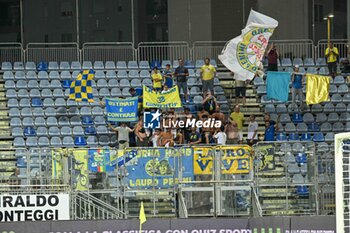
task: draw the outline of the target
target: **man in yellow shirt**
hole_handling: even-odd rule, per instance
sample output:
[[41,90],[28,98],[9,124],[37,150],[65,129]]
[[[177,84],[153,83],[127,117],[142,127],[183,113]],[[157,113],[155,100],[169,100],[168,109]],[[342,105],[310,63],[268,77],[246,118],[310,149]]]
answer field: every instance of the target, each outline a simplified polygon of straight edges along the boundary
[[153,72],[153,74],[151,75],[153,82],[153,89],[157,92],[163,91],[162,90],[162,86],[163,78],[161,74],[159,72],[157,67],[154,67]]
[[216,74],[216,70],[214,66],[210,64],[210,60],[209,58],[205,58],[205,63],[201,68],[200,73],[202,80],[202,87],[203,95],[206,96],[206,94],[208,91],[208,90],[212,92],[213,93],[214,82],[214,78]]
[[239,105],[236,105],[235,107],[235,111],[231,113],[229,121],[234,122],[237,124],[238,132],[238,139],[241,144],[243,140],[243,128],[244,118],[244,114],[240,112],[240,108]]
[[335,76],[337,68],[337,57],[339,54],[338,49],[335,47],[334,47],[332,43],[330,43],[328,48],[326,49],[325,54],[327,61],[328,68],[329,70],[329,74],[333,77]]

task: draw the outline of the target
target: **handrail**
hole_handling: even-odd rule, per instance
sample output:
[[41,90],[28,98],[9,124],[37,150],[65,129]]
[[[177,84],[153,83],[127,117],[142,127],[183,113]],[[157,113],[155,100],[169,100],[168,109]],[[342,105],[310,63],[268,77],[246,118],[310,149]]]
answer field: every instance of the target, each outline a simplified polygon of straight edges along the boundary
[[116,208],[113,206],[109,205],[105,202],[104,202],[97,198],[92,195],[91,195],[86,192],[78,192],[74,194],[76,195],[74,196],[84,198],[93,202],[93,204],[94,204],[100,207],[104,207],[104,209],[107,209],[114,213],[115,213],[116,216],[118,216],[118,218],[122,218],[127,215],[126,214],[120,210]]
[[262,217],[263,213],[262,209],[258,196],[254,187],[252,187],[253,193],[253,203],[255,203],[255,207],[256,207],[258,213],[258,217]]

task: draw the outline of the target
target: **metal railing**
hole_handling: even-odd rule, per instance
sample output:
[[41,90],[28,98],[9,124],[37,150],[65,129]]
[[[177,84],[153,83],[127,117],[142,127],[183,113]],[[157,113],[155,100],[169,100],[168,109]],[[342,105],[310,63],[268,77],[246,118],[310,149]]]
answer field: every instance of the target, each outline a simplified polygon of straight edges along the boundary
[[99,43],[95,42],[96,43],[84,43],[82,50],[82,61],[102,61],[106,62],[107,61],[125,61],[136,60],[136,55],[135,57],[136,52],[131,42],[104,42]]
[[100,220],[119,219],[123,219],[127,216],[119,209],[114,207],[108,203],[105,202],[86,192],[77,192],[72,194],[72,219],[77,220],[85,219],[94,220]]
[[24,60],[24,51],[21,43],[0,43],[0,63],[3,62],[13,62],[11,63],[18,62],[23,62]]
[[62,61],[66,61],[70,62],[75,61],[80,61],[80,52],[78,43],[28,43],[25,51],[26,57],[26,61],[33,61],[37,63],[41,61],[54,61],[58,62]]
[[315,49],[312,40],[271,40],[270,43],[273,43],[277,46],[280,59],[287,58],[288,58],[292,59],[296,57],[303,58],[314,58],[314,51]]
[[190,52],[190,47],[188,43],[184,41],[179,41],[181,42],[142,42],[138,44],[138,57],[138,61],[146,60],[150,61],[159,60],[157,61],[168,60],[172,60],[170,61],[176,60],[180,58],[187,59],[191,59]]
[[[156,60],[160,61],[165,60],[176,60],[181,57],[181,58],[194,60],[201,59],[208,57],[216,59],[224,47],[227,42],[221,41],[195,41],[191,47],[186,41],[181,41],[177,42],[140,42],[135,50],[130,42],[85,42],[80,50],[78,43],[28,43],[26,49],[19,43],[0,43],[0,62],[5,61],[15,62],[16,61],[32,61],[36,62],[43,61],[82,61],[86,60],[93,61],[118,61],[145,60],[152,61]],[[305,39],[299,40],[270,40],[277,45],[281,59],[286,58],[292,59],[297,57],[304,58],[311,58],[315,59],[324,57],[324,52],[327,46],[327,40],[320,40],[315,46],[311,40]],[[348,53],[348,40],[341,40],[335,39],[331,41],[339,51],[339,57],[347,57]]]
[[[349,48],[349,41],[344,39],[335,39],[331,40],[333,45],[338,49],[339,55],[340,58],[347,57],[348,57],[350,51]],[[317,53],[315,58],[324,58],[325,56],[325,51],[328,46],[328,41],[324,39],[320,40],[319,40],[317,45],[316,48]]]

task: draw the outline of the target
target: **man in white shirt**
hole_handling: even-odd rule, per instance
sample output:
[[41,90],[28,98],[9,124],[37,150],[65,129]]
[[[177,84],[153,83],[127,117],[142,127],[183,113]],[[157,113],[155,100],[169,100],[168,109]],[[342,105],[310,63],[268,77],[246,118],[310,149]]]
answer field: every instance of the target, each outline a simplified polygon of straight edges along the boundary
[[129,147],[129,132],[133,132],[134,130],[129,128],[124,121],[123,121],[119,127],[113,127],[109,122],[108,124],[111,130],[117,133],[118,135],[118,141],[119,147],[117,148],[121,150]]
[[251,146],[256,143],[257,143],[258,139],[258,124],[255,119],[255,116],[253,115],[251,115],[249,119],[250,119],[248,126],[247,144]]
[[225,127],[223,126],[222,125],[219,131],[216,131],[215,135],[214,133],[214,137],[217,141],[217,144],[220,145],[226,145],[227,137],[226,133],[223,131],[225,131]]

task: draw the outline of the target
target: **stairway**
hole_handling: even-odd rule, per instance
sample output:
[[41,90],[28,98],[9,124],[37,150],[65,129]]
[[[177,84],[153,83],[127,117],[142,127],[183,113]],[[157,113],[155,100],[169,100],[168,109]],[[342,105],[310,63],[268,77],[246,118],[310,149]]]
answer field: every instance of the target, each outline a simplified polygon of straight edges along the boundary
[[7,106],[7,100],[5,95],[6,91],[4,87],[4,82],[1,74],[0,79],[0,182],[6,182],[8,178],[14,171],[16,164],[16,159],[15,154],[12,147],[13,143],[13,139],[11,135],[11,129],[9,123],[10,120],[9,115],[9,110]]
[[123,219],[126,217],[125,213],[121,211],[121,208],[117,208],[101,200],[93,195],[86,192],[78,192],[71,195],[72,200],[71,209],[71,219],[80,220],[98,220],[119,219]]

